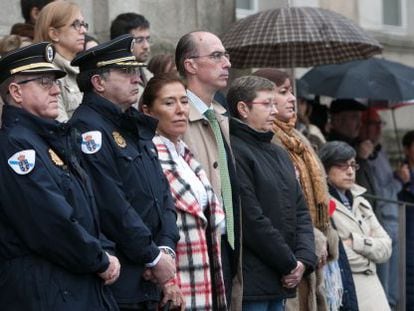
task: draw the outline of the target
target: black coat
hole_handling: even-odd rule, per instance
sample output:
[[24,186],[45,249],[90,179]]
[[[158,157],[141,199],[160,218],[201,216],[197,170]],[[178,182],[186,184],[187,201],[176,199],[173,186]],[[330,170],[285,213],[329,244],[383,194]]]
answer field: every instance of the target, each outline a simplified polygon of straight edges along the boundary
[[230,123],[231,142],[236,161],[236,166],[239,179],[241,197],[242,213],[243,247],[243,267],[244,289],[243,297],[244,301],[258,300],[282,299],[295,296],[295,290],[283,288],[281,281],[282,276],[289,274],[296,266],[298,260],[304,263],[308,272],[312,271],[316,263],[313,229],[311,219],[291,161],[287,152],[280,147],[271,143],[272,133],[260,133],[233,118]]
[[96,274],[106,270],[109,263],[102,246],[97,211],[88,177],[80,167],[72,150],[73,136],[66,126],[55,121],[44,120],[15,107],[6,106],[3,111],[3,128],[0,135],[0,162],[2,166],[0,173],[0,310],[86,310],[114,310],[118,309],[109,289]]
[[[412,192],[411,185],[413,178],[411,177],[411,182],[403,185],[402,189],[398,195],[399,200],[411,203],[406,205],[406,236],[405,240],[406,254],[406,311],[414,310],[414,193]],[[411,176],[414,174],[411,171]]]
[[102,141],[96,152],[89,154],[83,154],[83,162],[92,179],[98,207],[101,216],[102,230],[108,238],[116,243],[116,250],[122,266],[120,278],[112,287],[117,303],[138,303],[146,301],[158,301],[160,297],[160,292],[157,286],[151,282],[145,281],[142,277],[146,263],[152,262],[159,254],[158,246],[167,246],[175,250],[176,243],[179,238],[174,204],[172,200],[168,183],[162,171],[155,148],[152,142],[157,123],[153,118],[145,116],[132,108],[124,113],[115,104],[92,92],[84,94],[83,102],[73,115],[71,122],[82,133],[97,131],[101,133]]

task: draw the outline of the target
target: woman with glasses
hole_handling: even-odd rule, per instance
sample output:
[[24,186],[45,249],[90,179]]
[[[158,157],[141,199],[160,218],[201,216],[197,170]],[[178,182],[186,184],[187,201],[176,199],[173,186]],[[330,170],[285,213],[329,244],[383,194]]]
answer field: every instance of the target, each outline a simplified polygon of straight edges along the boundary
[[336,205],[336,209],[332,217],[335,226],[342,241],[351,270],[358,302],[358,310],[390,310],[388,302],[376,272],[376,264],[385,262],[390,258],[392,250],[390,238],[378,221],[369,203],[363,196],[365,189],[355,183],[356,171],[359,167],[355,160],[356,152],[351,146],[344,142],[332,141],[324,145],[319,151],[320,158],[326,170],[330,194]]
[[337,259],[338,239],[337,234],[330,228],[328,211],[329,195],[323,168],[311,144],[306,137],[294,128],[297,122],[296,99],[293,93],[293,87],[290,76],[286,72],[275,69],[266,68],[256,71],[254,75],[266,78],[275,83],[275,101],[278,111],[271,129],[275,134],[272,141],[281,146],[288,152],[292,161],[306,201],[311,217],[314,229],[316,254],[318,258],[318,266],[315,272],[304,278],[299,286],[297,300],[287,300],[287,310],[310,310],[319,311],[328,310],[328,304],[336,304],[324,298],[330,295],[321,286],[324,282],[323,268],[328,261]]
[[74,111],[82,101],[82,95],[76,82],[76,77],[79,72],[78,68],[70,65],[76,54],[84,50],[85,36],[88,29],[88,25],[85,21],[80,9],[76,4],[65,1],[53,1],[44,7],[41,11],[35,26],[35,35],[34,42],[39,42],[48,41],[53,44],[57,52],[53,63],[60,69],[68,73],[65,77],[59,81],[61,94],[59,97],[59,115],[56,119],[61,122],[66,122],[72,115]]
[[235,157],[241,195],[243,242],[243,278],[244,282],[243,299],[243,311],[257,310],[272,311],[284,310],[284,299],[295,297],[297,287],[303,276],[312,271],[316,263],[314,240],[311,218],[293,166],[288,153],[279,146],[271,143],[273,136],[272,128],[277,115],[275,100],[275,84],[264,78],[253,76],[245,76],[235,80],[228,91],[227,100],[230,112],[233,117],[230,121],[230,130],[233,153]]

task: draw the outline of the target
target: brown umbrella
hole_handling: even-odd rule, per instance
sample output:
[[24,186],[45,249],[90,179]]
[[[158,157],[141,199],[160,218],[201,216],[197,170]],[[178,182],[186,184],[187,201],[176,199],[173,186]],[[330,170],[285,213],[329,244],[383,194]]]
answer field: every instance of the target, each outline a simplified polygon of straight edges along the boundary
[[382,47],[378,42],[348,18],[329,10],[311,7],[289,7],[263,11],[242,19],[234,24],[222,37],[223,44],[230,54],[232,66],[236,68],[265,67],[289,68],[298,67],[308,67],[323,64],[339,63],[350,60],[368,58],[375,54],[381,53]]

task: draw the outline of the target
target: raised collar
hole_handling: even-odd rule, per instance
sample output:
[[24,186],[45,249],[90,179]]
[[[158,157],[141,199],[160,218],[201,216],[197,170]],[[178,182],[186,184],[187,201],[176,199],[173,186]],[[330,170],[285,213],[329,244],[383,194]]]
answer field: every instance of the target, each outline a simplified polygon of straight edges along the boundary
[[270,131],[268,132],[261,132],[257,131],[249,126],[245,123],[236,118],[231,118],[230,121],[230,132],[231,134],[240,138],[245,141],[258,141],[268,143],[270,143],[274,135],[274,133]]

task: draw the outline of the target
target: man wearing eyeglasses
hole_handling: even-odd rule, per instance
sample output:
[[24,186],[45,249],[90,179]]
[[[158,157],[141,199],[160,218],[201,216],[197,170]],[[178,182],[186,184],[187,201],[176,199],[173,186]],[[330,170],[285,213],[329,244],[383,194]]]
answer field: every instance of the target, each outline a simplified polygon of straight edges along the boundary
[[60,91],[56,81],[67,74],[52,64],[55,53],[54,48],[46,41],[13,51],[0,60],[0,94],[6,104],[3,113],[3,126],[0,136],[0,181],[0,273],[2,277],[0,284],[0,305],[3,310],[117,310],[117,305],[107,285],[115,282],[119,275],[120,265],[116,257],[109,255],[105,247],[111,245],[102,239],[98,215],[89,179],[77,160],[75,131],[66,125],[54,120],[58,114],[58,97]]
[[197,31],[185,35],[178,41],[175,56],[178,71],[187,81],[187,94],[190,102],[189,127],[183,138],[205,169],[215,192],[221,200],[226,214],[226,227],[222,233],[222,243],[221,248],[223,272],[226,289],[227,302],[233,310],[241,310],[242,287],[240,258],[241,242],[240,217],[240,210],[238,190],[235,173],[235,168],[229,140],[229,125],[225,109],[213,99],[216,92],[226,87],[229,76],[229,70],[231,66],[229,56],[219,38],[211,32]]
[[141,96],[148,81],[153,75],[147,68],[146,65],[149,59],[151,42],[150,31],[150,22],[142,15],[134,13],[123,13],[119,15],[112,21],[110,31],[110,38],[113,39],[121,35],[130,34],[134,37],[135,44],[134,45],[133,53],[137,60],[140,64],[139,69],[140,78],[139,89]]
[[138,69],[139,64],[132,52],[134,45],[134,38],[130,35],[123,35],[77,55],[71,65],[79,66],[80,72],[78,79],[79,87],[84,93],[83,101],[72,117],[71,122],[81,132],[82,140],[81,148],[85,166],[92,179],[103,231],[108,238],[116,243],[116,251],[123,267],[119,280],[111,287],[121,310],[155,310],[160,300],[160,289],[168,296],[170,289],[168,282],[173,279],[175,272],[175,247],[179,238],[176,223],[176,215],[168,184],[160,166],[156,150],[152,142],[157,124],[156,120],[141,113],[130,106],[137,101],[139,80]]

